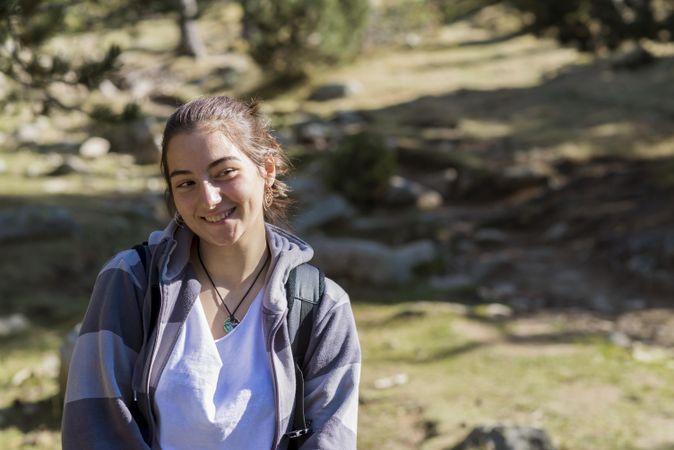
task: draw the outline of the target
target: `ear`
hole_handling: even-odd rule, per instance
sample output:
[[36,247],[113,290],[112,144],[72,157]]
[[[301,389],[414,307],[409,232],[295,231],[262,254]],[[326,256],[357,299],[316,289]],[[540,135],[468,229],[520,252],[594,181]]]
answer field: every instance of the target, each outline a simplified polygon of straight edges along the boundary
[[267,187],[271,187],[275,181],[276,175],[276,168],[275,159],[271,156],[267,156],[264,161],[262,169],[263,173],[263,177],[265,180],[265,184]]

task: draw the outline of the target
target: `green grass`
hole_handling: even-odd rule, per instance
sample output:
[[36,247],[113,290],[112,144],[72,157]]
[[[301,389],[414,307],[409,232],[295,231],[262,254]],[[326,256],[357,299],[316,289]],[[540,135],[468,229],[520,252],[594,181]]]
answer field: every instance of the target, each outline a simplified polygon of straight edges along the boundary
[[[418,302],[413,299],[440,299],[425,286],[373,295],[372,290],[350,288],[363,349],[359,442],[361,450],[447,449],[464,437],[473,426],[498,422],[543,426],[563,450],[663,450],[674,447],[674,390],[671,359],[648,364],[635,360],[628,351],[610,344],[603,335],[570,333],[563,320],[538,319],[548,330],[547,334],[516,334],[517,320],[491,321],[478,314],[466,317],[438,302]],[[363,90],[349,98],[320,103],[305,101],[310,85],[299,86],[270,98],[265,111],[294,113],[297,108],[327,117],[338,110],[368,109],[374,128],[390,137],[431,137],[447,131],[470,144],[486,141],[507,141],[514,158],[569,156],[583,158],[604,154],[645,157],[674,154],[671,126],[672,103],[662,100],[673,97],[671,46],[657,47],[662,60],[643,71],[608,73],[603,65],[553,43],[528,36],[477,45],[461,44],[493,37],[491,32],[460,22],[442,30],[436,41],[423,43],[418,49],[373,49],[352,65],[316,73],[311,84],[352,79],[360,82]],[[0,151],[9,171],[0,175],[0,207],[54,205],[67,208],[79,227],[72,235],[4,244],[0,260],[2,315],[21,312],[31,321],[28,329],[16,336],[0,338],[0,448],[59,449],[57,381],[44,370],[45,361],[55,356],[68,329],[82,317],[97,271],[112,254],[145,239],[148,232],[162,226],[160,188],[157,168],[135,166],[127,156],[111,154],[90,164],[91,175],[59,177],[25,177],[26,172],[45,157],[42,149],[11,148],[11,140]],[[171,74],[161,91],[187,99],[218,88],[217,68],[229,64],[232,54],[222,55],[236,41],[219,38],[223,32],[236,37],[238,29],[223,26],[237,21],[235,8],[210,8],[199,23],[213,55],[198,63],[169,54],[178,39],[174,21],[153,18],[123,29],[81,34],[75,47],[71,35],[53,41],[53,48],[99,51],[112,41],[130,48],[124,57],[126,70],[145,70],[149,77]],[[76,141],[84,137],[81,114],[53,117],[55,129],[44,135],[46,145],[66,137]],[[24,104],[10,107],[0,128],[7,136],[26,119]],[[262,75],[254,70],[244,73],[244,83],[230,92],[252,92]],[[385,389],[375,389],[375,381],[405,373],[408,382]],[[488,159],[468,144],[457,157],[472,163]],[[661,185],[674,186],[670,165],[653,176]],[[424,131],[408,122],[421,118],[435,119],[439,124]],[[454,294],[466,301],[473,301],[475,286]],[[148,110],[162,118],[167,109],[151,104]],[[104,101],[93,95],[89,102]]]
[[[522,343],[508,339],[508,323],[492,324],[447,312],[441,305],[426,304],[426,314],[414,316],[405,314],[414,304],[384,305],[372,303],[356,305],[360,334],[364,347],[361,417],[361,448],[376,448],[377,439],[386,435],[386,448],[400,449],[407,448],[442,449],[458,442],[472,427],[483,424],[511,423],[544,427],[561,448],[583,450],[641,448],[649,440],[648,423],[654,416],[671,424],[673,408],[667,406],[674,398],[674,390],[669,382],[672,371],[663,364],[647,365],[634,361],[625,350],[611,345],[604,339],[570,337],[554,343],[530,341]],[[405,372],[410,382],[385,390],[374,388],[375,380]],[[473,338],[468,339],[456,329],[455,324],[467,322],[482,330]],[[430,425],[435,436],[424,439]],[[659,439],[672,443],[671,433]]]

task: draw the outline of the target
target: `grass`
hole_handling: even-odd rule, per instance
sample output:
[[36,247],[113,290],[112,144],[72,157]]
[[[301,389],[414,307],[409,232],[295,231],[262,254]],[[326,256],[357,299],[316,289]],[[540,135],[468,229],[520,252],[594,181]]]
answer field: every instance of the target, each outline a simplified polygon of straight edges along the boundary
[[[507,334],[510,324],[487,324],[483,321],[448,312],[442,303],[427,303],[422,310],[412,303],[384,306],[375,302],[355,305],[364,349],[361,418],[361,448],[393,448],[445,449],[457,443],[475,426],[484,424],[509,423],[544,427],[561,449],[648,449],[673,442],[674,434],[670,429],[655,438],[648,425],[655,419],[671,425],[673,409],[668,406],[674,396],[674,390],[667,384],[672,371],[663,364],[647,365],[634,361],[625,350],[614,346],[602,338],[591,339],[570,337],[559,342],[536,342],[536,335],[522,342],[510,340]],[[384,390],[375,389],[375,380],[400,373],[406,374],[410,382]],[[466,323],[472,326],[471,338],[466,336]]]
[[[642,363],[601,335],[575,333],[562,319],[534,318],[538,329],[526,331],[524,320],[491,321],[480,315],[462,315],[441,302],[418,302],[419,292],[364,293],[354,288],[352,295],[363,349],[359,449],[447,449],[463,438],[474,425],[503,422],[544,427],[562,450],[663,450],[674,447],[674,393],[671,360]],[[507,140],[515,159],[529,155],[587,157],[608,153],[642,158],[674,154],[671,126],[672,102],[671,70],[674,52],[670,45],[656,48],[661,59],[656,65],[638,72],[609,72],[604,65],[548,41],[526,36],[498,40],[488,31],[460,21],[416,49],[375,49],[351,65],[318,73],[311,83],[356,79],[363,88],[350,98],[321,103],[305,101],[311,86],[303,85],[269,99],[265,107],[270,113],[302,111],[328,116],[339,110],[365,109],[385,135],[403,137],[422,131],[406,122],[421,118],[438,122],[424,131],[429,138],[448,132],[466,141]],[[79,226],[77,233],[52,239],[4,244],[0,261],[2,314],[23,313],[30,321],[28,329],[13,337],[0,337],[0,448],[59,449],[58,383],[48,367],[69,328],[81,318],[96,272],[110,255],[145,239],[149,231],[162,225],[160,185],[156,168],[135,166],[127,156],[111,154],[90,164],[91,174],[55,178],[24,175],[44,158],[44,148],[8,148],[5,144],[0,153],[9,170],[0,176],[1,207],[53,205],[66,207]],[[236,21],[235,10],[211,8],[199,22],[213,56],[195,65],[186,59],[166,56],[178,39],[174,21],[154,18],[121,30],[79,36],[82,52],[98,51],[111,41],[134,47],[126,53],[125,65],[161,80],[163,92],[187,99],[210,90],[228,93],[250,92],[261,75],[253,69],[235,90],[218,89],[217,66],[246,59],[230,53],[222,56],[231,44],[216,39],[226,22]],[[56,127],[83,138],[78,117],[74,127],[64,115]],[[19,113],[4,120],[0,130],[9,134],[24,118]],[[54,41],[54,48],[71,49],[72,35]],[[656,175],[663,184],[674,184],[669,168]],[[379,379],[403,381],[387,389],[376,388]],[[58,142],[59,135],[49,137],[44,144]],[[470,160],[481,157],[467,147]],[[167,112],[155,106],[158,117]]]

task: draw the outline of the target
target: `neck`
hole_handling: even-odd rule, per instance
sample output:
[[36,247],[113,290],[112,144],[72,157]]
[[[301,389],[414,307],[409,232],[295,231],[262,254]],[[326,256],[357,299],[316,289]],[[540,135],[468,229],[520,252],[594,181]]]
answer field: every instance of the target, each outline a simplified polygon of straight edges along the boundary
[[[267,259],[267,248],[266,233],[263,229],[262,238],[252,239],[248,242],[232,246],[215,246],[202,240],[196,239],[193,254],[195,258],[198,244],[202,260],[211,276],[219,286],[227,288],[240,285],[246,279],[255,275]],[[198,258],[192,260],[199,264]]]

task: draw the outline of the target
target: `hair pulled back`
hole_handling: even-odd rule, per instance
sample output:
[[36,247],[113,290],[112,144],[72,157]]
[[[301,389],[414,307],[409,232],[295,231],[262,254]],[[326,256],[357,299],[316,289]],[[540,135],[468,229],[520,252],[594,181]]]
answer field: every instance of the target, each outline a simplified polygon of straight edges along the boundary
[[271,187],[274,199],[270,206],[264,206],[264,220],[274,224],[282,224],[286,222],[290,201],[288,197],[289,188],[286,183],[277,179],[288,172],[290,166],[287,156],[270,131],[269,121],[264,119],[260,111],[260,104],[254,100],[246,102],[223,96],[213,96],[200,98],[182,105],[170,116],[165,125],[161,146],[161,156],[160,169],[166,183],[165,199],[169,212],[173,215],[176,211],[169,175],[167,160],[167,150],[171,139],[177,135],[202,130],[220,132],[235,145],[257,166],[261,168],[269,157],[273,158],[277,177]]

